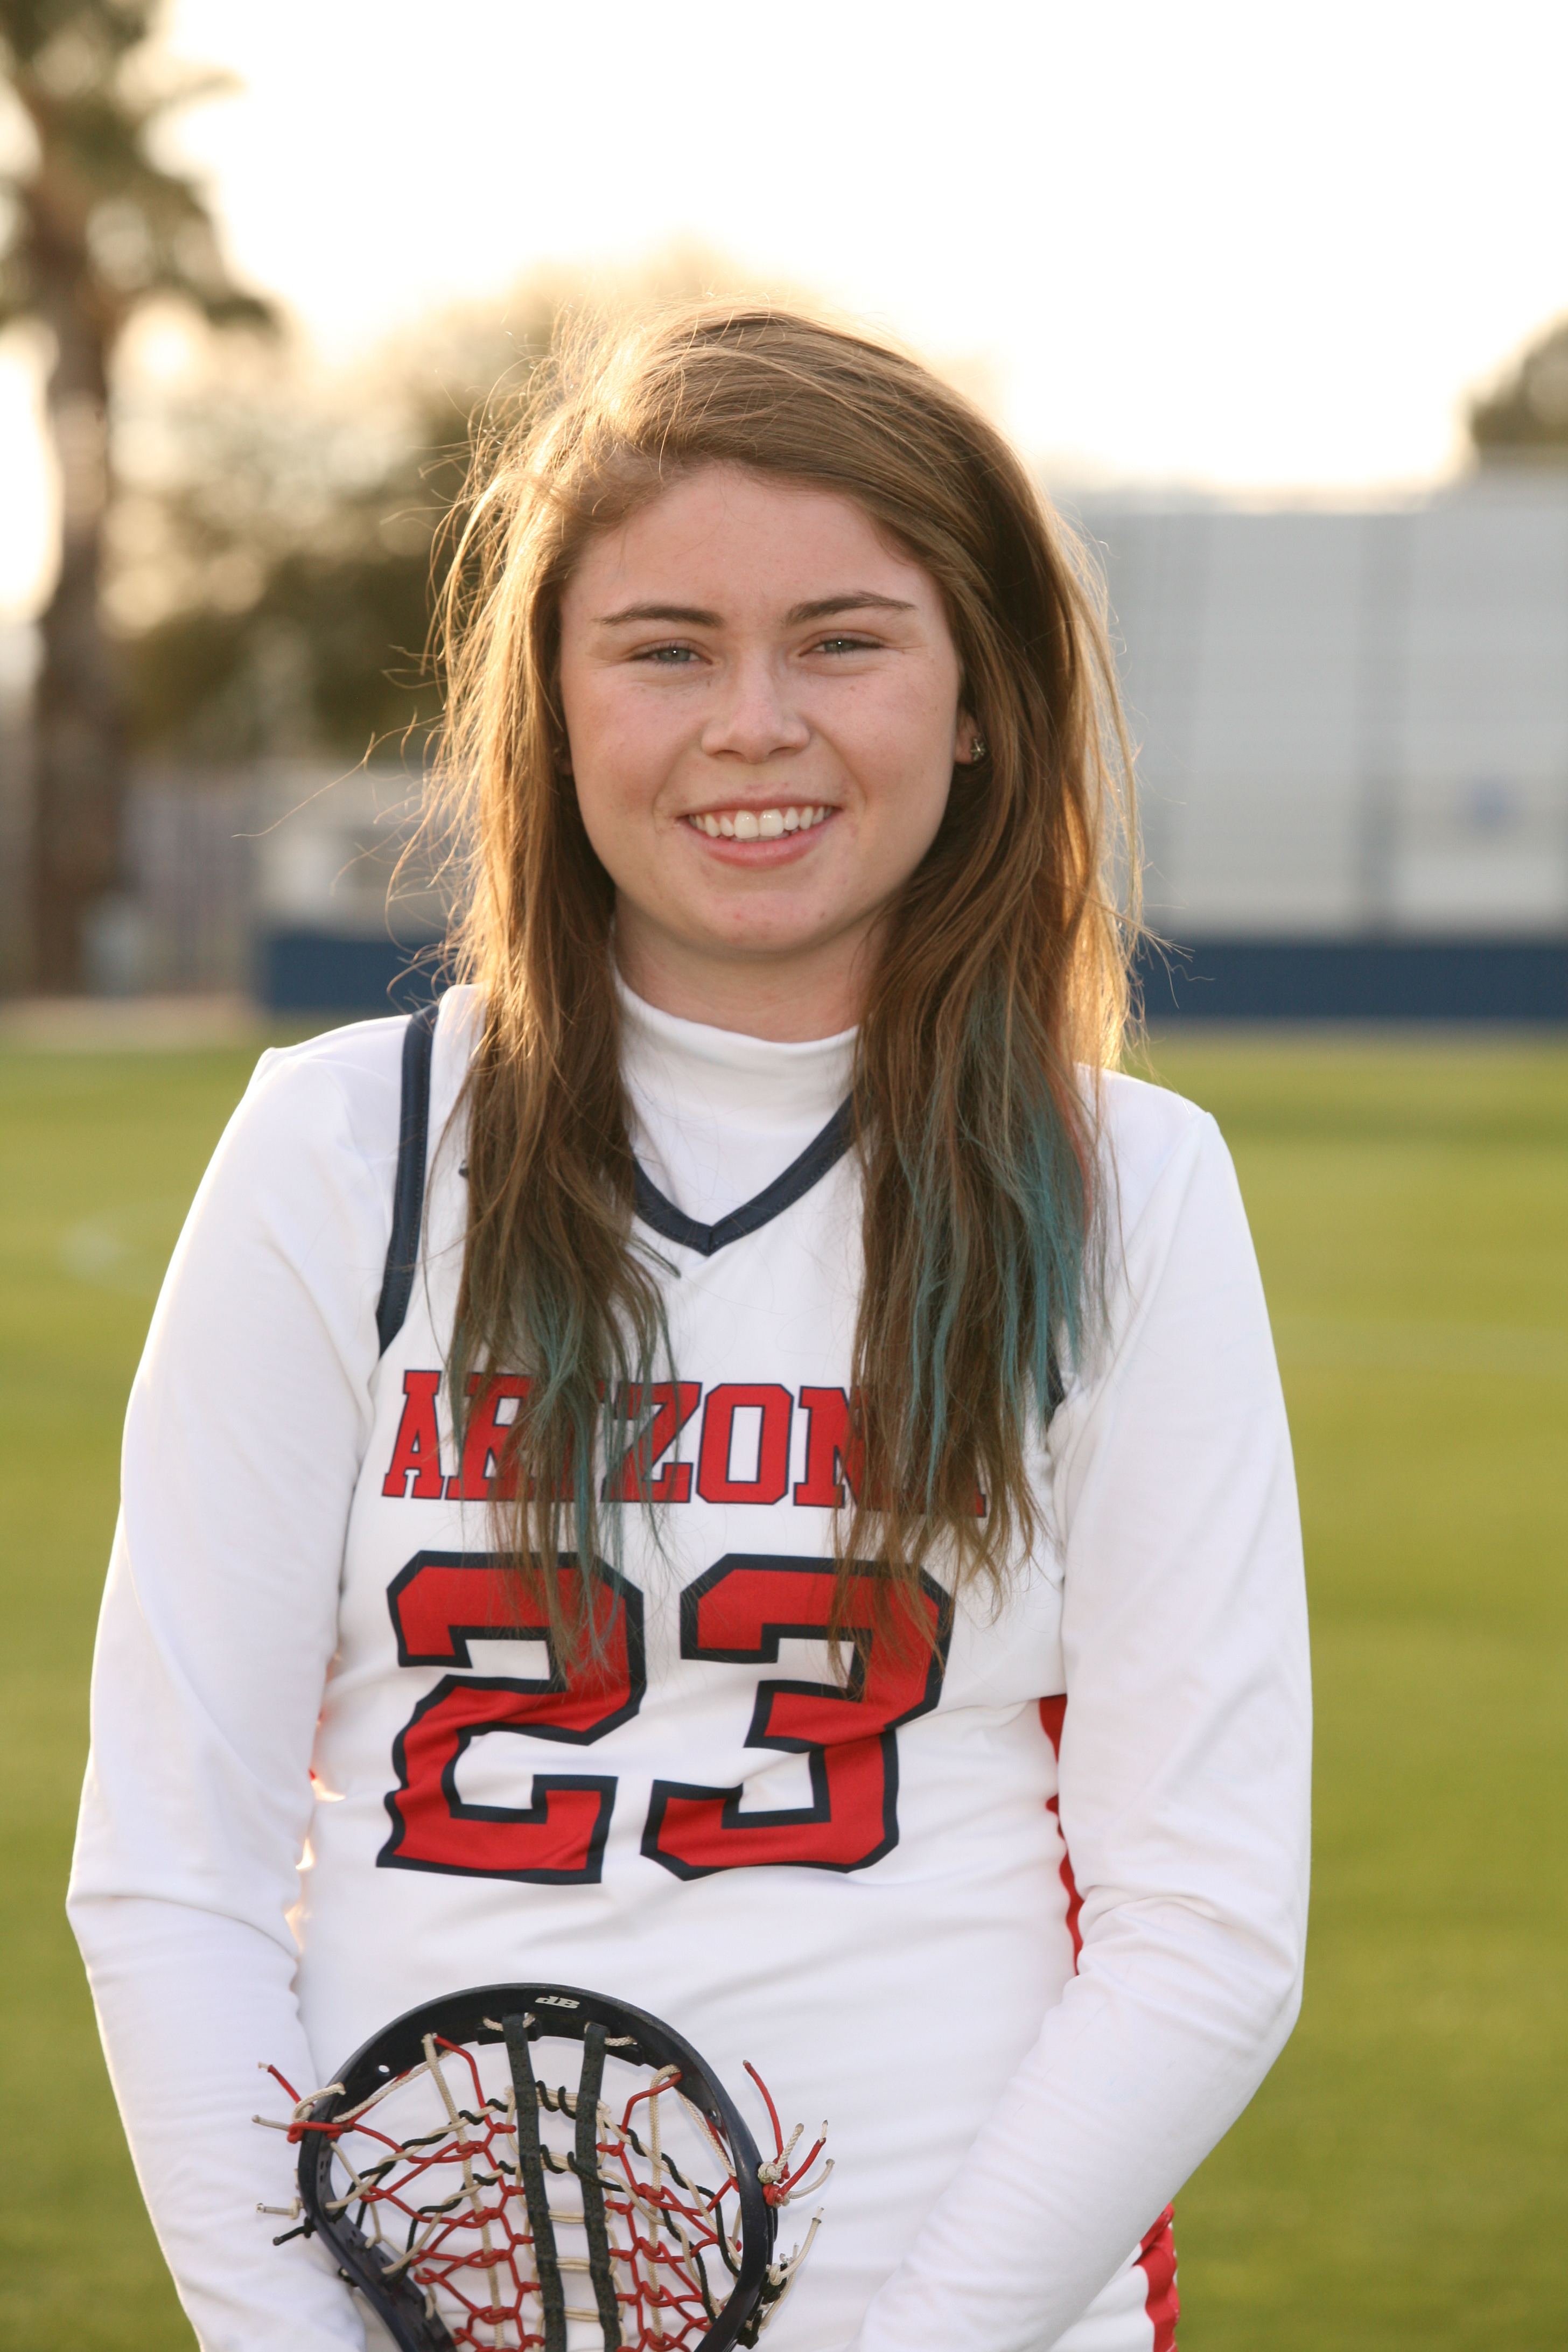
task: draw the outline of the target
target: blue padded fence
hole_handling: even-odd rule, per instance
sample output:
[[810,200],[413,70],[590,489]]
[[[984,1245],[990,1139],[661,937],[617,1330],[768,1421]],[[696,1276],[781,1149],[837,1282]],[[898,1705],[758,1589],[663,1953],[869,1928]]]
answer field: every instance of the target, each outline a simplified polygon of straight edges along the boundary
[[1228,939],[1184,943],[1171,953],[1147,948],[1139,959],[1146,1016],[1152,1026],[1187,1022],[1360,1021],[1522,1024],[1568,1024],[1568,938]]

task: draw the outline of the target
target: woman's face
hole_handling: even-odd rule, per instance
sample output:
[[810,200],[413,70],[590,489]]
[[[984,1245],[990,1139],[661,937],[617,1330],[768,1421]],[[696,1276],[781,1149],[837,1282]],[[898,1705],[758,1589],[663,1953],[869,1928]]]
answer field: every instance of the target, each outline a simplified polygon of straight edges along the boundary
[[617,956],[627,982],[647,1001],[683,1016],[778,1039],[830,1034],[858,1019],[881,918],[931,843],[945,810],[954,762],[971,756],[974,730],[960,708],[960,664],[937,585],[916,563],[885,545],[857,504],[835,495],[715,463],[678,482],[587,551],[563,593],[561,619],[561,691],[577,798],[591,843],[616,886]]

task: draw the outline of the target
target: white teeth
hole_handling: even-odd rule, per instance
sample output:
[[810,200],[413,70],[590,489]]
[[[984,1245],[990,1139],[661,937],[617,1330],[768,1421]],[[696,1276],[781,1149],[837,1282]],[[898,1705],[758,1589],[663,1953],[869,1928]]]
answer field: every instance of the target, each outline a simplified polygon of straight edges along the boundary
[[692,813],[689,821],[710,838],[729,837],[743,840],[772,839],[820,825],[832,812],[826,804],[766,808],[760,811],[742,809],[729,814]]

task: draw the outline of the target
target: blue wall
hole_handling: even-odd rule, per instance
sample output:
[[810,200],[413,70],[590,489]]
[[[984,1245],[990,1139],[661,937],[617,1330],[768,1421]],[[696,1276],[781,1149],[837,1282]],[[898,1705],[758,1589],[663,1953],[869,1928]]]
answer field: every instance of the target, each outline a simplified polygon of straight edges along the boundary
[[[1568,1024],[1568,939],[1226,939],[1141,954],[1140,971],[1149,1023],[1359,1020],[1448,1023]],[[431,1000],[441,971],[437,942],[420,948],[375,938],[342,938],[304,929],[266,934],[260,943],[258,990],[267,1009],[283,1013],[340,1012],[347,1018],[405,1012]]]
[[440,971],[437,941],[419,946],[373,937],[344,938],[303,928],[266,932],[258,942],[258,993],[268,1010],[283,1013],[340,1012],[347,1018],[409,1012],[432,1000]]
[[1439,939],[1232,939],[1197,942],[1165,953],[1146,948],[1139,958],[1146,1015],[1151,1025],[1203,1021],[1379,1021],[1454,1023],[1568,1023],[1568,938],[1507,938]]

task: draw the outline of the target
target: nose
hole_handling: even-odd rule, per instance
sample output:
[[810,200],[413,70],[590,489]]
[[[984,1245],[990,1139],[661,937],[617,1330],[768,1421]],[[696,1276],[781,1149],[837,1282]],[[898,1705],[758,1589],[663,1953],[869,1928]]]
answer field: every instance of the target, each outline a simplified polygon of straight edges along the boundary
[[776,753],[803,750],[810,739],[810,728],[789,692],[789,680],[764,654],[736,663],[729,671],[701,732],[701,749],[710,756],[738,759],[749,765],[761,765]]

